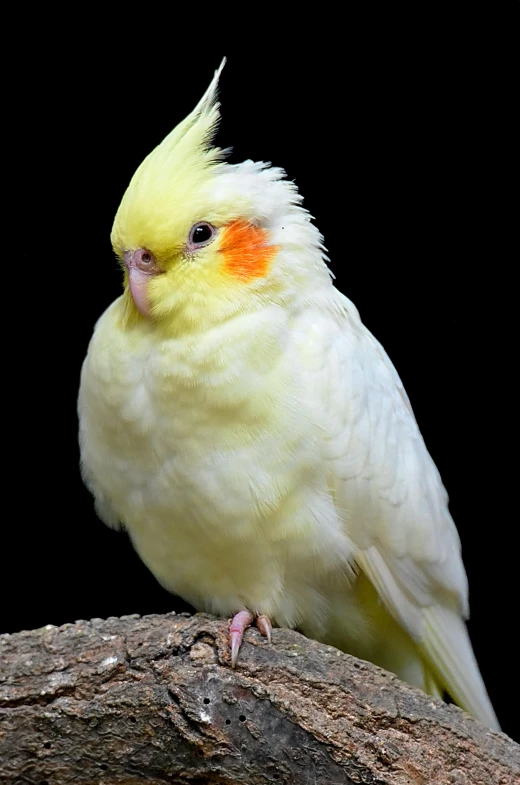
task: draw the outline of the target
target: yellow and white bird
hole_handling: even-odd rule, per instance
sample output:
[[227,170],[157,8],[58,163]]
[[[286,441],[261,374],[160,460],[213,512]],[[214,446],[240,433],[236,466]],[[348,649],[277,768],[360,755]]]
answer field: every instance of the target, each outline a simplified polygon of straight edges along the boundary
[[363,325],[353,304],[332,285],[321,237],[281,169],[250,161],[231,166],[211,143],[220,113],[215,94],[222,65],[198,105],[141,164],[127,189],[115,219],[111,242],[125,270],[124,292],[99,319],[83,366],[79,399],[81,459],[84,479],[94,495],[98,514],[110,526],[124,525],[141,557],[162,585],[200,610],[233,617],[230,630],[233,664],[246,626],[254,621],[268,637],[271,623],[299,629],[307,635],[374,662],[433,695],[448,692],[457,703],[488,725],[498,728],[463,621],[468,613],[467,583],[457,532],[447,508],[447,494],[422,438],[400,379],[381,345]]

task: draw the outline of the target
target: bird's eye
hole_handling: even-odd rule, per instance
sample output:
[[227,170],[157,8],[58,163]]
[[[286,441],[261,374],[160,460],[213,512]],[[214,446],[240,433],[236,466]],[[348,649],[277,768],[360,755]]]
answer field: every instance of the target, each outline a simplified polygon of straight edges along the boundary
[[207,222],[198,222],[191,228],[188,239],[188,248],[191,250],[195,250],[209,244],[214,239],[217,229]]

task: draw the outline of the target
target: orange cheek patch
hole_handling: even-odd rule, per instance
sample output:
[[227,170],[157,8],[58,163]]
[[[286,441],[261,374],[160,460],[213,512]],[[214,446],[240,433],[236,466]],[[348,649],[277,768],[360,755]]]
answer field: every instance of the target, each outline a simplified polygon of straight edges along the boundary
[[243,282],[247,282],[256,278],[265,277],[268,273],[271,261],[278,251],[280,246],[268,244],[269,240],[269,232],[265,229],[253,225],[243,220],[236,220],[225,227],[220,244],[219,252],[223,254],[224,260],[223,268],[225,272]]

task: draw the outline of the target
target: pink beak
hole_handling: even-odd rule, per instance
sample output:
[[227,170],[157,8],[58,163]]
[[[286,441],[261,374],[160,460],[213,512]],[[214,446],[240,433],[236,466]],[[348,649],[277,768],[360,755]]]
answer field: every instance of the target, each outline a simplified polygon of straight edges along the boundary
[[140,248],[130,251],[125,251],[124,256],[124,263],[128,271],[130,291],[135,304],[140,313],[147,318],[150,318],[151,314],[147,293],[147,286],[153,276],[157,274],[156,260],[152,253],[144,248]]

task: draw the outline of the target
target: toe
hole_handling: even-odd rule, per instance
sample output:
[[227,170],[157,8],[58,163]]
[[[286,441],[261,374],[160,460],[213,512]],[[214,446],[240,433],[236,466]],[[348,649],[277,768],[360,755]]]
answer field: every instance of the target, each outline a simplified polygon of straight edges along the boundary
[[259,615],[256,619],[256,625],[259,630],[263,636],[267,638],[268,642],[271,643],[272,637],[272,626],[270,621],[268,617],[264,615]]
[[242,642],[244,632],[252,623],[255,617],[248,611],[241,611],[232,618],[229,626],[231,650],[231,664],[233,668],[235,667],[237,660],[240,647]]

